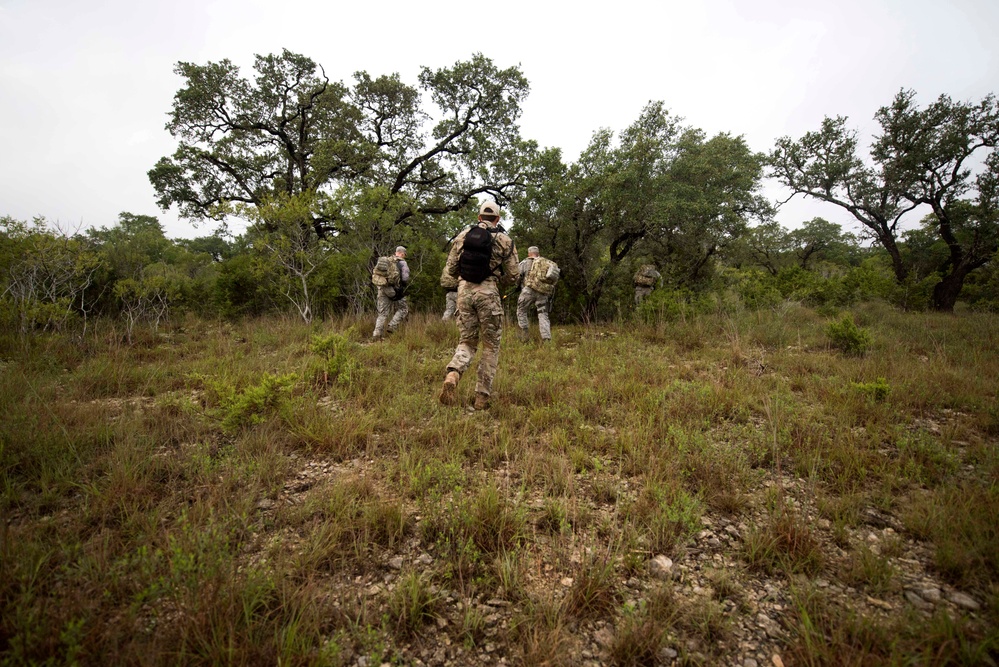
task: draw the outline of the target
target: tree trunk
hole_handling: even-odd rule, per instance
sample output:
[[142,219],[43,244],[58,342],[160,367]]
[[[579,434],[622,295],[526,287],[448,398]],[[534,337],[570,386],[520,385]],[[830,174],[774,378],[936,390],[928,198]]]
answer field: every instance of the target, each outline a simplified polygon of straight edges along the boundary
[[962,289],[964,281],[970,269],[963,267],[955,267],[950,274],[946,276],[938,283],[934,287],[933,291],[932,304],[933,310],[940,312],[953,312],[958,297]]

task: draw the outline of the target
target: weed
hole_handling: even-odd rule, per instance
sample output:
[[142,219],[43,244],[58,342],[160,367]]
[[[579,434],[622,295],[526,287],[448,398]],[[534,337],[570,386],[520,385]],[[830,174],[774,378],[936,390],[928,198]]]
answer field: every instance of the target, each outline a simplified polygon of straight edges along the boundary
[[646,540],[649,548],[655,554],[675,555],[676,551],[697,529],[701,514],[701,503],[682,488],[667,482],[651,480],[646,484],[633,504],[627,509],[626,514],[629,520]]
[[565,601],[565,608],[568,613],[578,617],[591,617],[606,613],[618,603],[619,599],[616,582],[615,565],[615,556],[614,552],[592,550],[584,558],[574,573],[573,582]]
[[869,594],[875,597],[881,597],[899,590],[899,584],[897,580],[897,571],[888,558],[883,555],[875,553],[867,546],[863,545],[860,549],[852,553],[842,573],[843,580],[851,585],[863,587]]
[[442,600],[436,589],[429,584],[423,576],[415,572],[409,572],[402,575],[398,581],[388,600],[389,612],[395,631],[404,637],[409,637],[418,632],[420,628],[436,614]]
[[823,557],[820,544],[808,524],[793,510],[781,504],[770,510],[768,520],[761,525],[750,529],[743,542],[743,554],[750,567],[770,574],[777,573],[790,574],[797,573],[816,574],[823,565]]
[[354,333],[354,326],[342,333],[333,332],[325,336],[317,335],[313,337],[311,344],[311,350],[320,357],[319,363],[312,367],[310,374],[316,386],[324,387],[336,384],[349,388],[352,384],[356,373],[361,369],[361,365],[355,356],[356,344],[351,341],[351,337]]
[[547,600],[529,600],[521,612],[516,615],[511,624],[511,637],[513,644],[519,648],[521,655],[521,662],[526,666],[544,666],[558,667],[576,664],[576,660],[569,649],[572,644],[572,637],[564,621],[564,612],[560,604]]
[[891,392],[891,387],[884,377],[878,377],[875,381],[864,383],[853,383],[853,387],[871,400],[877,403],[881,403],[887,400]]

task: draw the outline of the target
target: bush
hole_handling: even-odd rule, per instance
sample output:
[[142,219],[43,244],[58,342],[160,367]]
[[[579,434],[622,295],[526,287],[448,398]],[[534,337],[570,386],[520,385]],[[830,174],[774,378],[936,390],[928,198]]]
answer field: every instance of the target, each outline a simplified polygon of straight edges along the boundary
[[851,356],[863,356],[872,344],[872,338],[869,332],[857,326],[850,315],[845,315],[841,320],[829,324],[826,331],[834,347]]
[[853,386],[874,401],[879,403],[886,401],[892,389],[884,377],[880,377],[873,382],[863,383],[854,383]]
[[341,334],[334,332],[326,336],[313,336],[311,350],[322,358],[313,371],[315,381],[320,387],[335,383],[349,386],[352,382],[354,373],[360,369],[361,365],[352,354],[355,344],[351,342],[350,337],[354,332],[354,326]]

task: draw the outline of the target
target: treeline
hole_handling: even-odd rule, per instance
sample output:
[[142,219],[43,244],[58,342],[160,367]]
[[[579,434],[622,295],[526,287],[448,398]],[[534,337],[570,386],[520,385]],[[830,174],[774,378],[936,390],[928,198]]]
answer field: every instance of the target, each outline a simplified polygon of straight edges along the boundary
[[[69,234],[41,218],[28,222],[0,217],[0,268],[4,280],[0,314],[6,328],[26,334],[36,331],[83,331],[95,317],[118,318],[129,339],[137,325],[156,328],[168,320],[189,312],[205,318],[235,318],[273,313],[293,313],[307,321],[340,313],[358,313],[374,308],[367,249],[352,254],[331,251],[323,242],[297,248],[257,226],[234,238],[217,234],[194,239],[167,239],[157,218],[122,213],[116,225]],[[694,273],[680,264],[664,265],[664,285],[643,303],[637,315],[653,323],[696,313],[771,308],[790,300],[829,310],[876,298],[906,309],[928,308],[939,274],[934,270],[948,251],[923,228],[907,235],[900,246],[915,268],[909,281],[901,285],[895,278],[887,252],[867,246],[835,224],[816,218],[791,231],[773,222],[752,227],[730,241]],[[411,241],[409,259],[414,278],[409,297],[416,310],[443,309],[443,292],[437,284],[446,254],[439,238]],[[621,261],[605,280],[594,316],[603,319],[633,315],[632,276],[644,258],[638,254]],[[999,311],[999,272],[994,261],[973,274],[964,286],[961,299],[974,309]],[[571,276],[559,284],[552,311],[555,321],[580,321],[594,293],[574,282]],[[573,257],[556,249],[551,255],[567,267],[580,270]],[[520,248],[539,241],[514,225]]]
[[[415,308],[438,309],[443,301],[437,282],[449,240],[475,217],[477,202],[486,196],[500,203],[519,249],[536,244],[563,269],[552,313],[557,321],[587,321],[631,314],[631,276],[639,264],[654,263],[664,277],[662,288],[643,307],[646,317],[669,317],[688,308],[758,308],[789,299],[835,307],[874,297],[909,309],[953,310],[958,300],[989,310],[999,305],[995,261],[999,240],[999,107],[991,94],[979,102],[955,102],[944,96],[922,109],[904,89],[874,115],[881,128],[865,156],[846,118],[825,119],[820,129],[796,139],[783,137],[768,154],[753,152],[742,138],[723,133],[711,136],[670,114],[662,102],[650,102],[631,125],[618,132],[601,128],[574,163],[522,136],[517,122],[530,85],[518,68],[500,69],[481,54],[442,70],[423,69],[415,87],[391,76],[356,73],[352,84],[330,81],[314,60],[286,51],[256,58],[253,78],[244,78],[230,61],[176,66],[185,84],[176,94],[167,126],[179,148],[148,171],[161,208],[176,206],[186,219],[219,223],[216,234],[198,239],[170,241],[154,217],[124,213],[114,225],[69,235],[43,221],[2,220],[3,317],[22,332],[63,328],[101,316],[122,317],[129,333],[140,322],[159,323],[183,310],[213,317],[236,317],[288,310],[305,320],[371,308],[370,266],[399,243],[408,247],[415,278],[409,296]],[[762,195],[762,181],[774,177],[794,194],[814,198],[850,213],[864,236],[857,237],[819,218],[787,231],[773,221],[775,206]],[[234,216],[250,223],[244,234],[228,236],[225,223]],[[925,216],[914,230],[899,227],[908,214]]]

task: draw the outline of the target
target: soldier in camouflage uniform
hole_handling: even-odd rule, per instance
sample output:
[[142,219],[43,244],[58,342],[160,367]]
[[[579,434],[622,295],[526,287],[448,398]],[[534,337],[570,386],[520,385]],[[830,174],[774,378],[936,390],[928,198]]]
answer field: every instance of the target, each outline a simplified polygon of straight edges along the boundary
[[389,286],[378,286],[376,306],[377,316],[372,339],[377,341],[382,339],[387,326],[388,333],[393,333],[408,314],[408,305],[404,296],[404,291],[410,280],[410,271],[405,259],[407,252],[405,247],[397,246],[395,256],[401,280],[401,285],[397,288]]
[[[512,240],[499,225],[499,208],[494,202],[488,201],[481,204],[477,224],[461,232],[453,243],[448,256],[445,271],[452,276],[459,277],[457,304],[458,314],[459,341],[453,357],[447,366],[445,379],[439,397],[440,403],[453,406],[457,401],[457,385],[461,376],[468,368],[482,338],[483,350],[478,366],[474,409],[484,409],[488,407],[492,383],[496,373],[502,332],[503,312],[500,289],[516,284],[519,274],[516,249]],[[466,237],[476,227],[482,228],[491,233],[492,239],[488,254],[488,266],[483,268],[487,276],[480,282],[473,282],[462,276],[466,265],[462,255]]]
[[636,273],[633,279],[635,293],[634,298],[636,307],[640,306],[643,300],[650,295],[661,276],[653,264],[644,264]]
[[448,272],[446,264],[442,271],[440,282],[441,286],[446,289],[446,308],[442,317],[442,321],[448,321],[455,317],[457,310],[457,294],[459,278],[451,276]]
[[446,308],[441,319],[444,321],[449,321],[454,317],[457,311],[457,289],[447,290],[446,295]]
[[518,281],[522,288],[517,303],[517,317],[521,341],[525,342],[529,341],[529,310],[533,305],[536,310],[541,338],[543,342],[550,341],[552,336],[549,315],[549,307],[551,295],[554,290],[554,281],[558,280],[559,270],[557,266],[549,260],[550,266],[548,272],[553,280],[551,283],[528,285],[528,277],[536,260],[540,259],[539,248],[531,245],[528,249],[528,257],[519,263],[520,275]]

